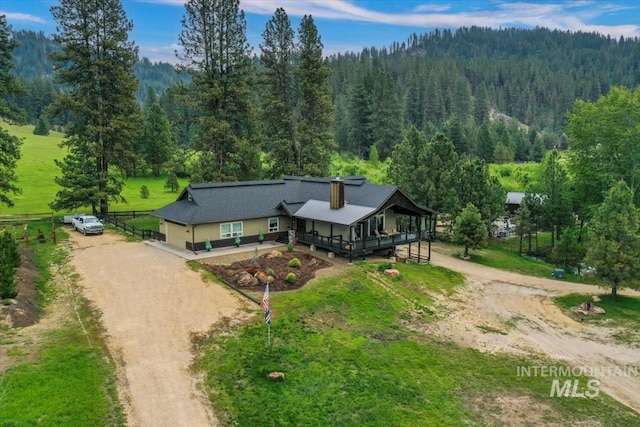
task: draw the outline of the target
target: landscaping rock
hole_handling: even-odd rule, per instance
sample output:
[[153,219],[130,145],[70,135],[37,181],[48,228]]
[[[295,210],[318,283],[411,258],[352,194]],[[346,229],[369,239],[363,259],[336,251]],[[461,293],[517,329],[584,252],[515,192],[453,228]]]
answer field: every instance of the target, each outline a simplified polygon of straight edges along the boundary
[[265,272],[261,271],[258,271],[254,276],[258,281],[259,283],[263,284],[267,283],[266,280],[268,276]]
[[392,277],[396,277],[399,275],[399,271],[396,269],[385,269],[384,272],[384,274]]
[[243,272],[238,275],[238,285],[245,287],[249,287],[254,286],[258,284],[258,280],[248,272]]
[[277,372],[272,372],[268,374],[268,378],[273,381],[284,381],[285,377],[285,375],[283,372],[279,372],[275,371]]
[[272,250],[267,254],[266,258],[269,259],[279,258],[282,257],[282,253],[281,252],[276,250]]

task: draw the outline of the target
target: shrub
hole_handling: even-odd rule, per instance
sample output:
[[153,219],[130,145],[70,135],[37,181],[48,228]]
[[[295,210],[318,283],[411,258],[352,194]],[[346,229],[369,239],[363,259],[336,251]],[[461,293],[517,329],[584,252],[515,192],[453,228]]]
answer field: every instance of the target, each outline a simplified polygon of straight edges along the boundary
[[17,283],[14,278],[15,272],[20,265],[21,261],[17,245],[10,234],[6,231],[0,239],[0,299],[13,298],[18,294]]
[[145,199],[149,198],[149,190],[147,186],[146,185],[142,185],[140,189],[140,192],[141,198]]
[[292,252],[294,248],[293,245],[294,244],[289,243],[287,247],[287,251],[290,252]]
[[383,272],[385,270],[394,268],[392,267],[394,266],[390,263],[380,263],[382,264],[378,265],[378,270],[379,272]]
[[274,276],[275,278],[275,272],[273,268],[270,267],[266,269],[266,274],[270,276]]
[[288,263],[288,267],[293,268],[299,268],[301,267],[301,263],[299,259],[297,258],[292,258]]
[[295,282],[296,278],[296,277],[295,273],[291,272],[289,273],[288,273],[285,279],[287,283],[292,284]]

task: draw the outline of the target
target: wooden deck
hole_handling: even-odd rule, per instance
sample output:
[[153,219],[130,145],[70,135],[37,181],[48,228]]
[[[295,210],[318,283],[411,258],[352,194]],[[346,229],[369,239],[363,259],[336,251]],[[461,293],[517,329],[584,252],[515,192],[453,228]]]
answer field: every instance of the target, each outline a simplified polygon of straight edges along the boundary
[[389,235],[382,235],[379,237],[371,237],[364,240],[359,240],[351,241],[345,240],[340,236],[322,236],[317,234],[305,232],[297,232],[296,235],[299,243],[309,245],[313,245],[318,248],[333,252],[337,255],[351,259],[364,258],[368,255],[380,252],[387,252],[391,255],[394,253],[397,245],[401,245],[430,240],[432,235],[429,231],[424,231],[420,232],[400,232]]

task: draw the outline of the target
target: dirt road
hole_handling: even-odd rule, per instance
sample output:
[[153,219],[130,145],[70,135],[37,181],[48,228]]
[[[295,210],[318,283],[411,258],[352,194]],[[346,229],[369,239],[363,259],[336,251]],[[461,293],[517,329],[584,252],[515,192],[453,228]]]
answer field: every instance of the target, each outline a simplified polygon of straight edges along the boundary
[[[569,317],[553,303],[552,297],[573,293],[594,295],[603,293],[602,289],[595,286],[527,276],[486,267],[437,252],[437,248],[432,254],[432,263],[464,274],[467,278],[467,286],[454,296],[440,297],[438,303],[440,320],[434,324],[426,326],[427,331],[436,335],[485,352],[503,352],[516,354],[541,355],[578,368],[585,372],[596,370],[596,378],[601,381],[600,389],[640,413],[640,376],[635,372],[640,371],[640,349],[615,343],[612,335],[616,329],[576,321]],[[630,375],[610,375],[617,367],[622,369],[631,367]],[[622,294],[640,296],[639,292],[623,291]]]
[[70,239],[73,247],[71,263],[79,275],[80,284],[86,296],[102,312],[102,322],[107,332],[107,343],[111,353],[118,362],[119,390],[121,400],[124,404],[129,426],[177,427],[184,426],[196,427],[218,425],[205,395],[189,370],[192,360],[190,333],[208,331],[214,323],[223,317],[239,318],[244,316],[240,311],[247,303],[224,287],[203,281],[200,274],[189,269],[181,258],[139,242],[125,242],[121,236],[106,233],[100,236],[83,236],[72,231]]

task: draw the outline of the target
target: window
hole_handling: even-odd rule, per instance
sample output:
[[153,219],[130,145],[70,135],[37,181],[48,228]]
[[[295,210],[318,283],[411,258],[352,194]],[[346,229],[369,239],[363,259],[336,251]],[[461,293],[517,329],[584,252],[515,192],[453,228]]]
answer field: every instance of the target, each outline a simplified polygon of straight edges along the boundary
[[279,218],[275,217],[276,218],[269,218],[268,221],[268,231],[271,232],[277,232],[279,229]]
[[380,233],[384,231],[384,214],[380,214],[378,215],[370,218],[369,221],[369,236],[376,236],[376,232],[377,230],[379,234]]
[[243,222],[235,222],[233,223],[224,223],[220,225],[220,238],[228,238],[235,237],[243,235]]

